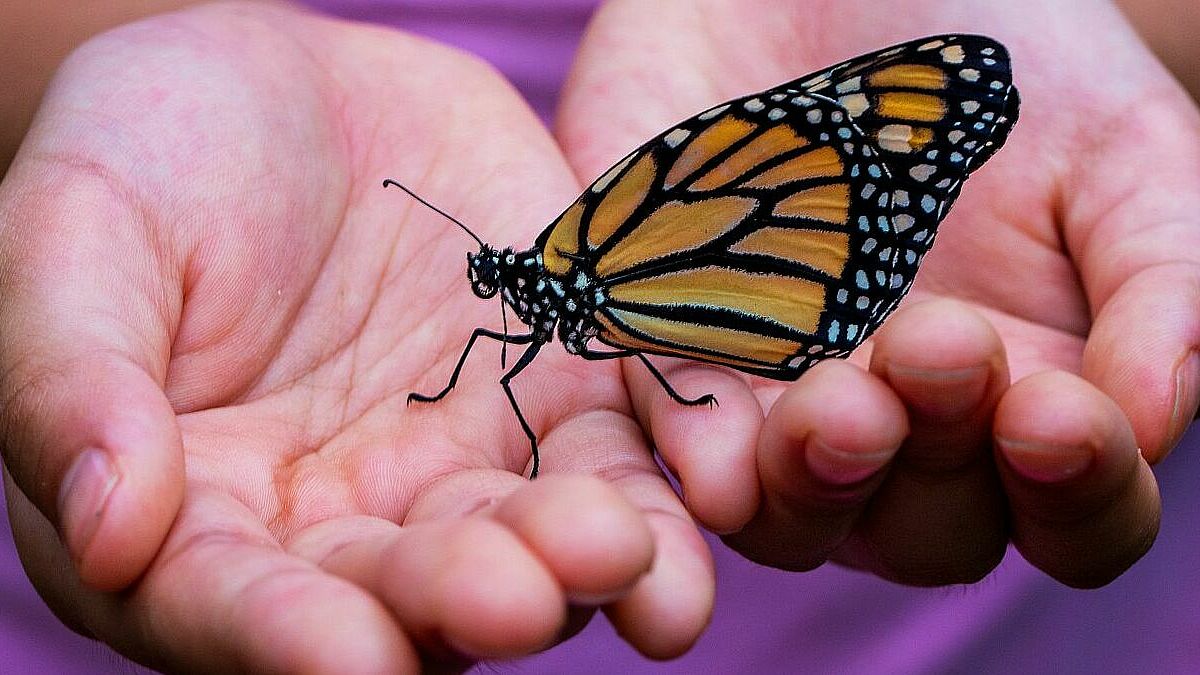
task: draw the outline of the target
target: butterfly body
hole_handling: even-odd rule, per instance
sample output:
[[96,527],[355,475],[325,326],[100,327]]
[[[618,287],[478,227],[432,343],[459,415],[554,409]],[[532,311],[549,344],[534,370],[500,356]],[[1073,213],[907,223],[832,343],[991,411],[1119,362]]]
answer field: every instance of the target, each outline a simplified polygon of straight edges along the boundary
[[436,401],[452,389],[471,347],[479,336],[528,347],[500,381],[533,448],[533,476],[538,472],[536,437],[517,406],[509,383],[557,333],[567,352],[592,360],[637,356],[676,402],[692,405],[714,402],[710,395],[690,400],[678,394],[644,355],[655,354],[705,361],[780,380],[794,380],[820,360],[846,356],[871,335],[898,306],[965,179],[1002,145],[1017,117],[1019,102],[1005,48],[983,36],[945,35],[918,40],[871,53],[765,91],[725,102],[667,129],[626,156],[598,179],[543,232],[530,250],[496,249],[478,239],[480,251],[468,254],[468,278],[477,297],[500,297],[530,330],[520,335],[477,329],[462,354],[447,387],[435,396],[412,395],[409,400]]

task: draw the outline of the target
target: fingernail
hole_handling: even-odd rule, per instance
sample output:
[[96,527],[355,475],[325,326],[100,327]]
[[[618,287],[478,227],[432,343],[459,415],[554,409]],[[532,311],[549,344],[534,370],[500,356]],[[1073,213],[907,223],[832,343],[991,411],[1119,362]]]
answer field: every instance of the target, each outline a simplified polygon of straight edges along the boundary
[[101,522],[109,499],[119,479],[106,451],[93,448],[85,451],[78,456],[64,477],[58,497],[58,509],[60,520],[60,530],[72,557],[78,560],[87,549]]
[[1054,483],[1064,481],[1081,474],[1091,466],[1094,456],[1092,449],[1084,445],[1053,446],[1037,443],[1016,441],[998,438],[997,445],[1013,469],[1029,480],[1045,483]]
[[833,448],[816,439],[809,439],[805,453],[807,463],[810,471],[822,480],[833,484],[846,485],[864,480],[882,469],[892,457],[894,453],[890,451],[871,453],[851,453]]
[[969,416],[978,408],[985,395],[989,381],[990,368],[985,365],[943,370],[902,366],[897,364],[889,364],[887,370],[889,381],[902,387],[906,395],[906,403],[918,413],[942,419],[956,419]]
[[1169,427],[1170,435],[1168,442],[1174,445],[1183,435],[1195,416],[1200,394],[1200,354],[1193,349],[1178,367],[1175,372],[1176,386],[1173,409]]

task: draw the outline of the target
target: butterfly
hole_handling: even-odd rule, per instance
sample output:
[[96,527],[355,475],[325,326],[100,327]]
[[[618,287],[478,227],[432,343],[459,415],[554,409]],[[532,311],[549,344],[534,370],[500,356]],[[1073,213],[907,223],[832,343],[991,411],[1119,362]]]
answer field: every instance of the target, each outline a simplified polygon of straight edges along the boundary
[[480,246],[468,255],[467,274],[474,294],[485,300],[498,295],[529,330],[514,334],[477,327],[468,341],[446,386],[435,395],[409,394],[409,402],[436,402],[454,389],[468,355],[480,337],[527,347],[499,381],[532,448],[532,479],[539,470],[537,439],[515,399],[510,383],[557,334],[567,352],[592,360],[638,357],[671,398],[683,405],[714,404],[712,394],[690,399],[678,393],[645,355],[656,354],[704,361],[779,380],[794,380],[820,360],[847,356],[882,324],[904,297],[964,181],[1002,146],[1018,117],[1019,101],[1006,48],[984,36],[956,34],[923,38],[867,54],[767,90],[719,104],[658,134],[608,170],[542,232],[530,250],[494,249],[457,220],[390,179],[386,180],[462,227]]

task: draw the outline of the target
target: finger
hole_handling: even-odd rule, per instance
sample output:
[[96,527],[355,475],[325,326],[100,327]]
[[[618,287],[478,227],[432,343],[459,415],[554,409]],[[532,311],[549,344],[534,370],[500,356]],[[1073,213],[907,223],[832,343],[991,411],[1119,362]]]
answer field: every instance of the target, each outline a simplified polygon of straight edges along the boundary
[[166,672],[343,672],[347,673],[412,672],[419,666],[416,652],[384,606],[359,588],[281,550],[275,540],[242,505],[200,488],[181,509],[176,528],[166,542],[160,560],[131,591],[123,594],[101,593],[82,587],[70,570],[66,550],[58,546],[48,522],[43,521],[44,536],[21,540],[22,551],[30,544],[40,560],[56,562],[63,575],[52,583],[58,591],[44,596],[56,610],[76,618],[77,626],[138,662]]
[[[653,555],[652,537],[640,514],[613,487],[593,478],[548,475],[532,482],[501,472],[462,472],[446,479],[418,501],[403,528],[368,519],[320,525],[298,539],[293,548],[384,599],[406,629],[425,649],[444,658],[458,653],[475,658],[495,658],[525,654],[544,648],[560,638],[568,619],[568,601],[585,604],[603,603],[629,590],[649,569]],[[459,495],[457,500],[443,500],[440,495]],[[461,504],[474,509],[463,513]]]
[[727,544],[758,563],[789,570],[810,570],[824,563],[849,535],[863,509],[883,480],[885,470],[906,436],[908,424],[902,404],[881,380],[853,365],[840,361],[829,361],[813,369],[779,396],[766,420],[759,445],[758,469],[764,495],[762,508],[748,526],[741,531],[723,538]]
[[515,532],[549,569],[571,601],[578,604],[599,605],[614,600],[629,591],[638,580],[649,571],[654,557],[654,544],[650,530],[642,516],[615,488],[601,481],[581,476],[548,476],[518,490],[498,505],[492,517]]
[[[550,572],[510,529],[481,516],[428,522],[399,528],[385,521],[337,522],[340,533],[330,533],[333,521],[320,525],[320,546],[330,553],[316,557],[322,568],[357,585],[385,602],[406,632],[434,658],[453,660],[461,655],[474,658],[496,658],[526,654],[550,646],[566,622],[565,597]],[[311,540],[298,550],[306,557],[315,555]]]
[[1028,561],[1069,586],[1091,588],[1111,582],[1147,552],[1157,533],[1161,508],[1156,481],[1145,459],[1139,454],[1132,430],[1118,405],[1085,380],[1060,372],[1048,372],[1031,376],[1015,384],[1004,396],[996,412],[995,434],[1003,482],[1010,503],[1014,542]]
[[1161,461],[1180,439],[1195,416],[1200,402],[1200,264],[1160,266],[1144,271],[1127,281],[1107,302],[1096,318],[1084,352],[1083,375],[1118,403],[1131,423],[1139,445],[1150,463]]
[[47,195],[31,187],[29,164],[9,175],[0,194],[0,267],[7,272],[0,280],[0,364],[0,423],[4,432],[3,456],[16,484],[59,529],[85,584],[100,589],[118,589],[139,576],[159,548],[182,500],[183,476],[182,448],[174,413],[162,390],[171,338],[166,322],[180,301],[167,299],[170,274],[152,262],[158,259],[133,232],[111,224],[138,222],[141,216],[124,208],[121,201],[100,178],[84,175],[38,177],[41,183],[71,184],[70,194]]
[[547,466],[551,472],[585,471],[607,479],[636,508],[650,528],[654,553],[653,566],[625,593],[603,608],[616,630],[635,649],[652,658],[670,658],[684,653],[696,642],[711,617],[716,590],[712,557],[691,516],[658,468],[634,420],[611,410],[583,414],[564,420],[547,435]]
[[[1195,143],[1179,143],[1179,139],[1200,136],[1200,116],[1179,92],[1164,91],[1161,98],[1121,118],[1129,133],[1112,135],[1095,152],[1098,161],[1088,162],[1070,185],[1063,215],[1066,241],[1079,266],[1090,303],[1096,310],[1083,361],[1083,375],[1115,401],[1127,415],[1142,451],[1151,463],[1160,461],[1179,440],[1200,403],[1200,256],[1200,147]],[[1148,161],[1156,166],[1154,181],[1125,168]]]
[[922,302],[898,313],[878,336],[870,370],[885,380],[904,402],[912,428],[883,486],[877,492],[848,551],[848,560],[895,581],[916,585],[974,582],[984,576],[1002,559],[1008,539],[1005,503],[993,463],[991,448],[991,421],[994,408],[1008,384],[1008,372],[1001,341],[986,320],[960,303],[949,301]]
[[645,512],[655,540],[655,564],[630,592],[603,609],[620,636],[643,655],[658,660],[675,658],[685,653],[694,645],[710,621],[715,601],[715,571],[710,551],[692,520],[676,506],[665,510],[650,509]]
[[630,385],[630,397],[643,428],[647,430],[664,462],[678,480],[684,501],[692,515],[712,531],[719,533],[732,532],[743,526],[758,508],[759,497],[755,453],[754,449],[763,418],[761,407],[744,378],[727,369],[679,361],[654,361],[672,388],[685,398],[694,399],[710,394],[715,400],[714,405],[684,405],[674,400],[639,360],[630,358],[624,365],[624,373]]

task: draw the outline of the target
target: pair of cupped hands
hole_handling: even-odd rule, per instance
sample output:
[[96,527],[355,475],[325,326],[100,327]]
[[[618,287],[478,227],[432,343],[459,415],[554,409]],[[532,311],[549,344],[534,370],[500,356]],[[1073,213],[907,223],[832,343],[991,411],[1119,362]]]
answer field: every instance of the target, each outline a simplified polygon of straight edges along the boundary
[[[972,583],[997,565],[1010,543],[1044,572],[1074,587],[1106,584],[1140,557],[1155,538],[1160,506],[1151,464],[1165,457],[1194,416],[1200,385],[1200,115],[1110,4],[920,0],[897,8],[861,1],[614,0],[599,9],[577,56],[552,137],[503,78],[474,58],[424,39],[263,3],[222,3],[153,18],[92,39],[63,65],[0,192],[0,386],[6,493],[17,544],[35,586],[67,625],[159,669],[370,672],[532,653],[573,634],[600,608],[631,646],[655,658],[680,654],[700,635],[713,607],[714,571],[701,526],[749,558],[785,570],[808,570],[830,560],[905,584]],[[440,389],[473,327],[499,323],[500,308],[471,294],[462,267],[470,239],[381,180],[396,177],[500,245],[526,246],[598,173],[654,133],[709,106],[899,40],[948,31],[987,32],[1010,46],[1024,111],[1008,146],[968,183],[905,305],[851,362],[825,362],[794,383],[767,382],[706,364],[658,360],[683,395],[716,394],[719,409],[674,404],[638,363],[587,362],[550,348],[513,384],[541,444],[544,476],[528,481],[529,447],[499,386],[498,347],[480,348],[445,401],[406,408],[407,393]],[[654,460],[652,446],[682,486],[680,498]]]

